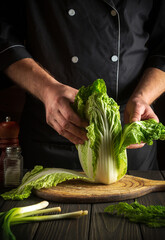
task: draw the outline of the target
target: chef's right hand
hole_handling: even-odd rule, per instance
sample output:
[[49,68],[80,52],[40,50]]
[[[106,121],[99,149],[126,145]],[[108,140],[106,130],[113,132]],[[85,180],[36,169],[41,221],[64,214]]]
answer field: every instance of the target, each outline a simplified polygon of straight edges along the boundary
[[75,144],[83,144],[87,139],[85,127],[89,124],[86,121],[81,119],[73,110],[70,103],[73,103],[78,90],[77,90],[66,85],[62,84],[55,79],[44,69],[36,62],[30,58],[26,58],[17,61],[12,64],[4,70],[4,73],[16,83],[32,94],[43,102],[45,106],[46,114],[46,120],[48,124],[60,134]]
[[80,118],[74,111],[71,106],[71,103],[73,103],[76,95],[78,92],[78,90],[66,85],[56,82],[57,83],[51,85],[47,87],[45,96],[44,101],[46,112],[46,118],[47,124],[51,126],[54,129],[61,135],[66,138],[70,141],[75,144],[83,144],[87,139],[85,127],[88,125],[88,122]]

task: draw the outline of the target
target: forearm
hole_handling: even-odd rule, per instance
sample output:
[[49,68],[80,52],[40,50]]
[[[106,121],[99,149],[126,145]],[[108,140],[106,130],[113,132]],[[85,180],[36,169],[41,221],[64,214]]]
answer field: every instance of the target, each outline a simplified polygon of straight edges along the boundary
[[133,93],[131,97],[131,99],[133,99],[137,98],[142,99],[149,105],[151,105],[161,94],[165,92],[165,72],[162,71],[156,68],[148,68],[144,73],[137,87]]
[[150,106],[161,94],[165,92],[165,72],[155,68],[148,68],[144,73],[139,83],[129,99],[125,109],[124,117],[125,123],[147,119],[152,118],[158,121],[159,121],[158,118]]
[[34,60],[30,58],[26,58],[16,62],[8,67],[5,71],[4,70],[5,74],[17,84],[32,94],[43,102],[45,102],[46,96],[46,92],[49,87],[51,87],[51,85],[60,84],[60,83],[53,78],[50,74],[37,64]]
[[15,82],[28,91],[43,102],[45,106],[46,117],[46,121],[48,125],[49,125],[60,134],[75,144],[82,144],[86,139],[87,141],[86,133],[83,129],[88,123],[80,118],[73,110],[73,109],[69,103],[73,103],[78,90],[69,86],[62,84],[55,79],[45,70],[36,63],[33,59],[28,58],[16,62],[8,67],[5,71],[6,75],[12,79]]

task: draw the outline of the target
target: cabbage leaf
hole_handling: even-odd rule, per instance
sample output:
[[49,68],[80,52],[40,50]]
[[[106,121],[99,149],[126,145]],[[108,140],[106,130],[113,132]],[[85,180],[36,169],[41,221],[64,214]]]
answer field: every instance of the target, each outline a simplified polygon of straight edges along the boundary
[[126,149],[130,144],[141,143],[142,141],[150,145],[154,142],[152,141],[158,139],[165,140],[165,127],[162,123],[158,123],[153,119],[143,121],[135,122],[125,125],[122,131],[119,108],[118,104],[113,99],[108,97],[105,83],[103,79],[97,79],[93,84],[87,87],[81,87],[75,99],[74,108],[77,113],[83,118],[87,119],[90,125],[86,128],[88,140],[83,145],[81,144],[77,145],[80,162],[83,169],[87,176],[97,182],[107,184],[115,182],[123,177],[127,171],[127,156]]
[[31,195],[32,189],[34,189],[49,188],[57,185],[58,184],[67,180],[78,179],[86,180],[90,181],[90,179],[82,173],[75,171],[66,169],[54,168],[43,168],[43,166],[39,165],[35,166],[33,170],[26,173],[23,178],[21,184],[16,188],[2,194],[0,195],[6,200],[10,200],[8,199],[15,200],[22,200],[29,197]]

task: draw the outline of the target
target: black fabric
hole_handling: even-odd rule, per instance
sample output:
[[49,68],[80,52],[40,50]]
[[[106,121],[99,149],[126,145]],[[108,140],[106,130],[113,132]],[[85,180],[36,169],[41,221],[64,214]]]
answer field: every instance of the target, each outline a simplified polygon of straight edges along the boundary
[[150,170],[157,170],[159,169],[157,161],[157,145],[155,141],[152,146],[145,144],[145,146],[139,149],[127,149],[128,165],[128,170],[143,170],[141,171]]
[[32,140],[30,135],[26,137],[26,139],[22,142],[21,143],[22,153],[24,157],[24,168],[28,169],[32,169],[35,165],[41,165],[45,167],[52,167],[70,169],[74,169],[81,170],[80,162],[79,162],[77,149],[76,148],[73,144],[69,143],[70,144],[53,143],[49,142],[41,142],[36,140]]
[[[59,81],[78,89],[83,85],[91,84],[96,78],[103,78],[106,83],[109,96],[114,98],[120,105],[124,105],[135,88],[143,71],[147,67],[155,67],[165,71],[165,22],[164,18],[165,6],[165,1],[161,0],[121,0],[83,0],[58,0],[54,1],[50,0],[18,0],[12,1],[6,0],[1,2],[0,9],[0,70],[3,75],[3,70],[11,64],[23,58],[33,58],[47,70]],[[51,144],[70,144],[67,140],[60,136],[46,124],[45,115],[45,110],[43,104],[32,96],[28,94],[27,101],[23,115],[20,137],[21,143],[25,142],[27,137],[33,143],[39,142]],[[24,144],[24,152],[29,151],[28,155],[29,161],[34,162],[30,157],[31,146]],[[70,9],[74,9],[75,15],[72,16],[68,13]],[[71,58],[75,56],[78,57],[78,62],[74,63]],[[117,61],[112,61],[112,56],[118,56]],[[36,146],[36,155],[42,155]],[[112,9],[116,11],[116,15],[111,14]]]
[[[82,84],[87,85],[92,82],[97,78],[103,78],[106,82],[109,95],[117,100],[119,104],[125,103],[137,84],[142,71],[145,65],[152,66],[165,70],[165,22],[164,18],[165,6],[165,2],[161,0],[142,1],[136,0],[113,1],[93,0],[89,1],[73,0],[40,1],[34,0],[23,0],[11,1],[7,0],[1,2],[0,15],[0,27],[1,31],[0,42],[0,69],[2,70],[13,62],[25,57],[32,57],[37,61],[45,68],[59,81],[79,89]],[[110,61],[113,55],[119,56],[119,63]],[[79,60],[75,65],[70,59],[74,56],[78,56]],[[75,15],[71,17],[68,13],[69,9],[75,9]],[[115,17],[110,14],[114,8],[118,13]]]

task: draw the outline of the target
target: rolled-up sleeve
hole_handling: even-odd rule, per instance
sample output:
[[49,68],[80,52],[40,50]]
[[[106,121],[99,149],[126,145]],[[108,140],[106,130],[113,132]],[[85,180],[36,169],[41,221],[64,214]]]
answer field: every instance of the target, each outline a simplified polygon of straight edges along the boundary
[[4,70],[6,68],[13,63],[21,59],[31,57],[30,53],[26,50],[24,43],[25,43],[25,33],[26,23],[24,17],[24,9],[23,2],[25,1],[14,1],[4,0],[6,1],[2,1],[0,8],[0,71]]
[[164,0],[158,1],[156,0],[154,6],[153,4],[153,9],[151,14],[150,16],[151,20],[149,21],[150,35],[147,45],[147,46],[149,50],[149,54],[146,65],[148,67],[154,67],[159,69],[163,71],[165,71],[165,2]]

